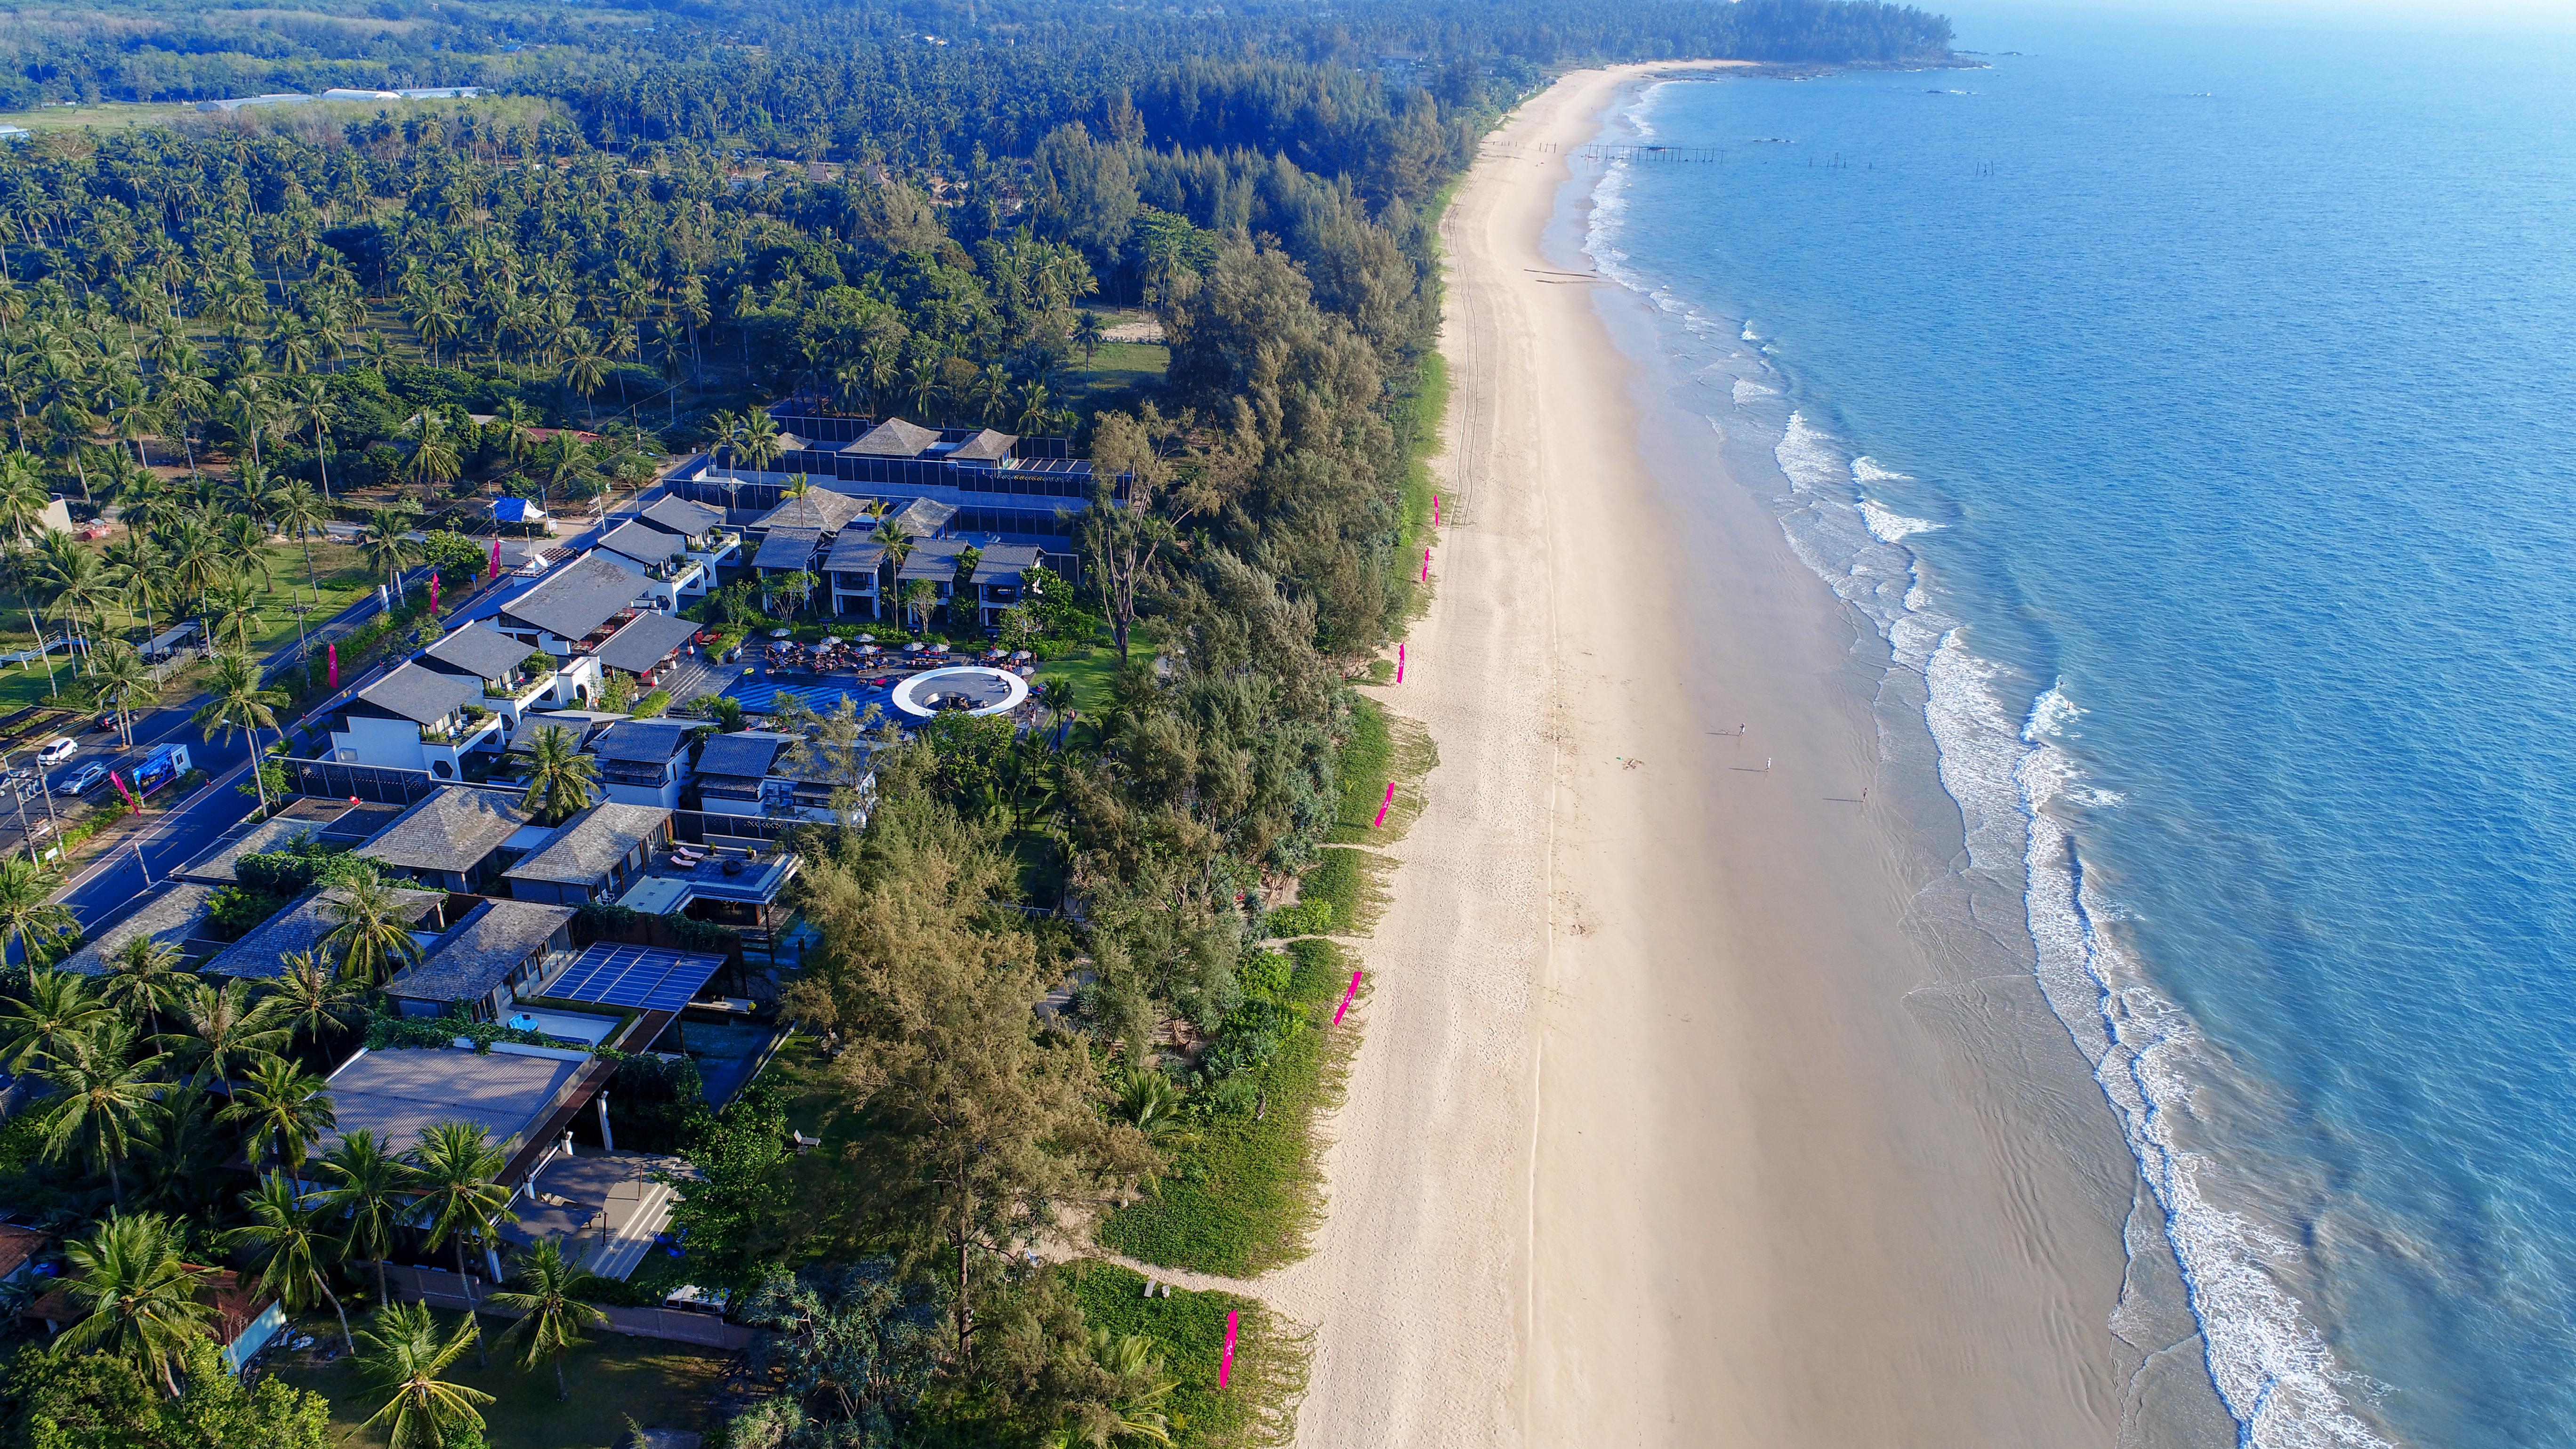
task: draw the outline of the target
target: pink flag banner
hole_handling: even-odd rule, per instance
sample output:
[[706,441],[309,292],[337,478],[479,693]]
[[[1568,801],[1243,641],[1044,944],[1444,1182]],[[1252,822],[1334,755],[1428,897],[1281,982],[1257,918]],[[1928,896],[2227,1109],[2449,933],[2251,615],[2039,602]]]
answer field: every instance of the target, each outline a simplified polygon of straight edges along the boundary
[[326,648],[327,654],[327,687],[335,691],[339,686],[339,667],[337,659],[336,644],[327,644]]
[[1433,513],[1432,520],[1435,526],[1439,525],[1441,518],[1441,496],[1435,493],[1433,497]]
[[430,612],[434,617],[440,610],[440,576],[434,569],[430,577],[429,601]]
[[1430,560],[1430,551],[1427,547],[1424,551],[1420,578],[1422,583],[1428,585],[1428,571]]
[[501,557],[500,542],[497,537],[492,541],[487,568],[487,580],[496,579],[500,569]]
[[1239,1327],[1239,1312],[1229,1310],[1227,1317],[1227,1323],[1219,1371],[1219,1386],[1222,1390],[1229,1385],[1232,1364],[1234,1359]]
[[1389,781],[1383,802],[1373,821],[1372,828],[1382,828],[1385,818],[1391,806],[1395,788],[1394,783]]
[[1406,661],[1406,649],[1404,644],[1399,643],[1399,654],[1394,679],[1394,683],[1401,684],[1404,676]]
[[1362,979],[1362,971],[1355,968],[1344,997],[1339,1005],[1332,1020],[1332,1024],[1336,1026],[1340,1025],[1347,1010],[1355,998],[1356,990]]
[[135,798],[118,772],[110,771],[109,778],[121,797],[131,806],[136,804]]

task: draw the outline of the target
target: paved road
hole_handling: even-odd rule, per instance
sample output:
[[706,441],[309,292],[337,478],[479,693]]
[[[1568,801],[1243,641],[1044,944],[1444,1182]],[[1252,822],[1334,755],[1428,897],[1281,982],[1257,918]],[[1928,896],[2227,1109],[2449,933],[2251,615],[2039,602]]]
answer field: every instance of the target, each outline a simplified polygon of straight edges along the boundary
[[[117,749],[113,735],[103,732],[83,737],[84,750],[74,761],[45,771],[49,780],[81,758],[101,758],[127,773],[152,748],[171,741],[187,745],[194,767],[206,771],[214,782],[173,812],[148,816],[141,831],[77,872],[55,898],[70,907],[84,930],[118,915],[173,870],[207,851],[256,809],[257,800],[233,787],[248,783],[249,744],[239,736],[211,742],[190,720],[205,696],[165,707],[135,721],[133,750]],[[488,617],[540,581],[536,578],[505,578],[444,618],[450,629]],[[310,632],[315,649],[349,632],[378,611],[371,596],[352,605]],[[343,688],[304,712],[304,719],[321,720],[350,695],[386,671],[381,667],[345,682]],[[575,552],[594,543],[605,523],[559,541],[562,552]],[[300,645],[288,644],[267,656],[271,671],[293,660]],[[13,803],[0,827],[11,838],[18,832]],[[425,587],[426,569],[406,578],[407,588]],[[637,499],[611,516],[612,521],[646,505]],[[30,809],[41,809],[41,798],[27,802]]]

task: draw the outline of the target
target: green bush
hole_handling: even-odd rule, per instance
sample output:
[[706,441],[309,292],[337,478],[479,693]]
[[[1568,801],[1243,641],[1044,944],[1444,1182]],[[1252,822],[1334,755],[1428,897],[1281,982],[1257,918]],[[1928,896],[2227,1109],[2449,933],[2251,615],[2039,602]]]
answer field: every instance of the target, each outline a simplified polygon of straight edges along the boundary
[[[1168,1297],[1145,1297],[1145,1277],[1120,1265],[1085,1259],[1049,1269],[1070,1291],[1089,1329],[1149,1339],[1176,1387],[1166,1404],[1176,1447],[1286,1443],[1295,1406],[1306,1381],[1303,1336],[1277,1321],[1258,1300],[1216,1291],[1173,1289]],[[1229,1385],[1220,1391],[1217,1382],[1229,1312],[1238,1316],[1236,1355]]]
[[1237,980],[1248,995],[1259,998],[1276,999],[1288,989],[1293,969],[1292,959],[1283,953],[1263,951],[1249,954],[1238,968]]
[[1281,938],[1324,935],[1330,932],[1333,926],[1332,910],[1328,903],[1317,901],[1302,901],[1296,904],[1269,912],[1265,919],[1264,929],[1267,935]]

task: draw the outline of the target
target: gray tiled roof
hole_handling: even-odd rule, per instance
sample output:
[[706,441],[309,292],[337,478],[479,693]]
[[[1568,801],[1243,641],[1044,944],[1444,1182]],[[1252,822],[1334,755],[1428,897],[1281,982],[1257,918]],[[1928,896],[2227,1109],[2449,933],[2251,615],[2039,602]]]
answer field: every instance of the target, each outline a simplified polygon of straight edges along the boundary
[[684,750],[689,733],[696,725],[672,722],[629,720],[612,725],[592,742],[591,750],[600,760],[658,764],[666,763]]
[[357,853],[399,868],[465,873],[484,860],[527,820],[526,813],[504,795],[481,789],[453,786],[435,791]]
[[915,542],[898,571],[898,580],[930,579],[945,580],[953,578],[957,569],[959,557],[970,544],[962,540],[948,539],[924,539]]
[[352,843],[354,837],[328,834],[309,820],[287,819],[263,821],[237,836],[224,842],[169,874],[174,878],[213,884],[230,884],[237,881],[237,863],[239,856],[285,850],[300,837],[343,846]]
[[837,572],[873,572],[881,566],[887,552],[886,545],[855,529],[845,529],[835,540],[825,564],[827,570]]
[[981,550],[973,581],[980,585],[1016,581],[1040,560],[1040,551],[1033,546],[1001,544],[987,545]]
[[712,775],[746,778],[762,778],[786,742],[774,736],[753,734],[716,734],[707,740],[698,758],[695,772],[702,777]]
[[207,912],[214,887],[197,882],[175,881],[166,882],[148,895],[142,905],[111,924],[93,929],[89,940],[61,963],[60,970],[82,974],[96,974],[105,958],[121,950],[135,936],[148,936],[165,945],[178,949],[193,933]]
[[951,460],[979,462],[998,462],[1009,458],[1018,438],[987,428],[959,445],[947,455]]
[[756,567],[768,569],[798,570],[809,567],[821,545],[821,531],[813,528],[789,527],[771,529],[765,537],[753,562]]
[[601,538],[598,547],[641,564],[657,565],[667,563],[674,555],[684,553],[684,542],[681,538],[638,522],[630,521],[619,526]]
[[492,898],[477,906],[463,921],[443,935],[419,963],[397,974],[386,986],[388,996],[441,1003],[479,1000],[504,980],[509,973],[541,950],[577,914],[573,907]]
[[650,670],[690,641],[700,626],[684,619],[661,613],[644,613],[631,620],[592,652],[602,664],[637,674]]
[[723,522],[723,511],[707,505],[673,496],[665,496],[637,515],[641,522],[666,532],[692,538],[703,535]]
[[945,527],[958,511],[955,506],[929,498],[917,498],[894,516],[894,522],[903,532],[916,537],[931,537]]
[[773,531],[784,528],[803,528],[826,534],[837,532],[865,513],[868,501],[815,485],[803,497],[788,499],[753,523],[751,527]]
[[451,666],[479,680],[505,680],[532,651],[528,644],[500,633],[479,621],[447,633],[423,651],[424,659]]
[[507,748],[514,751],[529,749],[537,733],[543,729],[554,728],[570,731],[578,742],[584,742],[604,728],[624,716],[600,711],[558,710],[529,713],[522,716],[510,732]]
[[394,716],[430,725],[456,711],[461,705],[482,697],[479,681],[433,670],[416,662],[406,662],[388,675],[358,692],[357,698]]
[[645,584],[640,574],[613,555],[593,551],[553,572],[525,594],[500,609],[501,617],[572,641],[584,638],[620,611],[633,607]]
[[842,448],[841,452],[855,455],[906,458],[915,457],[940,441],[938,431],[898,418],[890,418],[856,441]]
[[596,806],[558,831],[545,846],[505,873],[505,878],[567,884],[592,884],[605,878],[615,864],[645,840],[656,838],[672,812],[665,808],[611,803]]
[[[324,908],[326,902],[335,898],[333,892],[314,892],[286,908],[206,963],[204,969],[208,974],[245,979],[274,977],[284,974],[283,957],[290,953],[316,951],[339,924]],[[393,889],[398,913],[417,925],[445,901],[445,892]]]

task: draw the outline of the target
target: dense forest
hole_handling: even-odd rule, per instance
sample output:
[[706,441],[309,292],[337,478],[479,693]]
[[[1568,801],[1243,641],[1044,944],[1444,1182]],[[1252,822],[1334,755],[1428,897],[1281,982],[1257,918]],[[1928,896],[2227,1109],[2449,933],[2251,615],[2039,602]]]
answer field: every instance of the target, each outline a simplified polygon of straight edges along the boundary
[[[1318,857],[1364,720],[1352,686],[1406,618],[1437,319],[1437,201],[1491,125],[1551,70],[1576,61],[1720,53],[1799,63],[1939,61],[1948,25],[1910,7],[1775,0],[1578,9],[1529,1],[1141,10],[1092,5],[530,7],[385,1],[343,13],[153,9],[11,17],[1,102],[183,99],[319,87],[484,84],[501,94],[349,117],[288,110],[37,136],[0,147],[0,523],[23,536],[49,494],[119,511],[131,533],[104,559],[53,538],[8,560],[8,598],[97,635],[100,667],[121,666],[110,609],[214,610],[266,544],[396,484],[432,496],[490,472],[573,493],[650,479],[654,454],[725,443],[758,451],[758,404],[793,389],[855,411],[1066,433],[1126,494],[1084,515],[1079,596],[1050,600],[1047,628],[1102,652],[1099,682],[1048,688],[1049,731],[957,720],[875,744],[878,802],[865,827],[815,831],[797,906],[818,937],[786,988],[838,1126],[819,1151],[788,1152],[783,1103],[760,1089],[715,1119],[681,1089],[655,1133],[702,1174],[684,1188],[685,1274],[766,1333],[752,1365],[775,1390],[734,1417],[727,1442],[747,1446],[1276,1441],[1280,1420],[1182,1422],[1159,1348],[1111,1327],[1111,1306],[1028,1258],[1157,1183],[1197,1134],[1264,1110],[1243,1083],[1308,1024],[1273,906]],[[90,1288],[82,1360],[27,1343],[0,1391],[0,1445],[320,1443],[325,1407],[274,1382],[220,1392],[182,1312],[195,1264],[228,1261],[307,1304],[366,1302],[369,1257],[431,1258],[491,1240],[492,1214],[423,1206],[469,1198],[480,1142],[321,1163],[333,1195],[305,1202],[281,1178],[330,1123],[320,1075],[355,1041],[396,1039],[373,991],[395,931],[343,930],[282,989],[216,984],[146,949],[94,981],[46,969],[72,941],[37,872],[0,868],[0,931],[37,962],[0,986],[0,1063],[38,1088],[0,1152],[0,1210],[40,1211]],[[470,1449],[488,1434],[470,1395],[434,1393],[474,1332],[382,1306],[351,1345],[421,1403],[405,1442]],[[1058,391],[1110,304],[1150,312],[1170,350],[1161,378],[1076,405]],[[614,1291],[538,1258],[523,1285],[577,1339],[576,1297]],[[856,748],[861,720],[800,721],[818,747]],[[302,868],[361,896],[383,884],[348,862]],[[373,516],[370,538],[398,566],[406,519]],[[1081,982],[1052,1030],[1031,1009],[1064,980]],[[1033,865],[1053,873],[1055,914],[1026,908]],[[541,423],[581,424],[598,441],[532,443]],[[359,1237],[355,1203],[389,1224]]]

